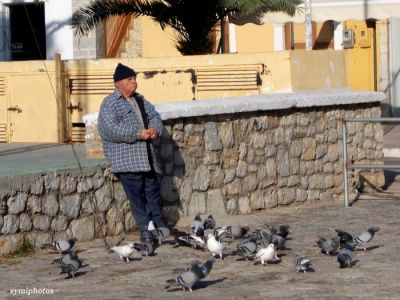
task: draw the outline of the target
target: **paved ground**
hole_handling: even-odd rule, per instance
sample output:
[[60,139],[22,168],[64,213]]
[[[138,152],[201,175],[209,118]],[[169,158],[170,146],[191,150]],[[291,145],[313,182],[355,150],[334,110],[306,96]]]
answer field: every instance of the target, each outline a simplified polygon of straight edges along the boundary
[[[170,245],[163,245],[157,249],[157,255],[153,257],[141,257],[138,253],[134,254],[135,260],[124,264],[114,255],[109,255],[105,250],[103,240],[77,244],[82,251],[79,256],[85,259],[88,266],[82,269],[82,274],[74,279],[66,279],[51,262],[57,255],[40,250],[30,255],[0,258],[0,299],[24,299],[28,296],[11,296],[10,289],[46,289],[55,291],[52,295],[32,295],[28,298],[63,299],[196,299],[326,299],[400,299],[400,261],[398,257],[400,246],[398,235],[400,231],[400,174],[396,171],[387,171],[388,187],[384,192],[373,195],[363,195],[349,208],[344,208],[342,201],[298,207],[279,208],[249,216],[233,216],[217,220],[217,225],[227,225],[236,223],[247,224],[253,229],[265,223],[274,224],[288,223],[292,229],[292,238],[286,242],[292,250],[280,251],[282,263],[263,266],[244,261],[237,261],[237,256],[229,256],[222,260],[217,260],[209,276],[201,282],[192,293],[174,288],[165,290],[166,280],[176,276],[171,269],[188,266],[193,259],[207,260],[208,253],[184,247],[175,248]],[[356,264],[352,269],[339,269],[336,257],[323,255],[314,245],[319,236],[335,236],[334,228],[343,228],[356,235],[372,225],[378,225],[381,229],[369,246],[369,252],[358,251],[354,253]],[[297,253],[303,253],[311,257],[315,271],[311,273],[296,273],[292,261],[293,256]],[[186,224],[192,220],[181,220],[178,225],[182,229],[186,229]],[[127,237],[127,240],[138,240],[137,235]],[[228,246],[233,249],[236,242]]]
[[[0,258],[0,299],[24,299],[28,298],[61,299],[213,299],[267,299],[400,299],[400,261],[398,257],[400,246],[398,235],[400,228],[400,169],[386,172],[387,189],[380,193],[363,195],[349,208],[344,208],[342,201],[296,207],[279,208],[249,216],[232,216],[217,220],[217,225],[246,224],[255,229],[265,223],[274,224],[290,224],[293,234],[287,244],[293,250],[279,251],[283,262],[265,266],[255,265],[251,262],[237,261],[237,257],[231,256],[216,262],[209,276],[201,282],[192,293],[175,289],[165,290],[165,281],[176,276],[171,269],[188,266],[193,259],[207,260],[207,253],[187,248],[174,248],[170,245],[161,245],[154,257],[142,257],[135,252],[135,261],[124,263],[106,252],[103,240],[76,244],[82,251],[79,256],[89,265],[82,269],[81,275],[74,279],[66,279],[51,262],[57,255],[48,253],[43,250],[27,255]],[[0,177],[64,169],[77,165],[71,145],[43,144],[3,144],[0,148]],[[372,225],[378,225],[381,229],[372,242],[368,252],[358,251],[354,254],[357,264],[352,269],[339,269],[336,257],[323,255],[314,245],[319,236],[335,236],[333,229],[342,228],[356,235]],[[296,273],[291,260],[296,253],[303,253],[311,257],[315,272],[303,274]],[[400,149],[399,127],[385,129],[384,148]],[[84,159],[84,149],[82,145],[74,147],[83,166],[97,165],[100,161]],[[176,225],[184,231],[191,220],[183,219]],[[385,163],[399,163],[399,158],[386,158]],[[11,295],[17,290],[31,295]],[[138,240],[137,235],[129,236],[126,240]],[[44,289],[53,294],[44,295]],[[229,245],[232,250],[236,243]]]

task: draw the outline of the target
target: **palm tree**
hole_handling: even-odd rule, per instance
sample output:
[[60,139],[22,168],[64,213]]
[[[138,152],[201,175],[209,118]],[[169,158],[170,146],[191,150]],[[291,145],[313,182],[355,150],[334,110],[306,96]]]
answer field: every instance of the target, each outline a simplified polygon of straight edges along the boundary
[[120,15],[145,16],[149,16],[159,23],[162,29],[168,26],[172,27],[176,32],[176,47],[183,55],[206,54],[212,53],[215,45],[215,35],[213,35],[215,26],[218,21],[224,20],[226,16],[233,18],[239,16],[255,13],[278,12],[284,12],[293,16],[302,0],[92,0],[87,6],[81,8],[73,14],[72,23],[76,34],[81,35],[86,34],[98,24],[111,16]]

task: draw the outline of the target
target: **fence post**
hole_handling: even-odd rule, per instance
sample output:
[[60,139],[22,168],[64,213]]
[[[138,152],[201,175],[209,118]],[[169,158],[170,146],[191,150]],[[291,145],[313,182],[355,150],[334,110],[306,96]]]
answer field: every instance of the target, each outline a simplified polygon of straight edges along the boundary
[[346,121],[343,117],[342,122],[342,127],[343,155],[343,170],[344,190],[344,201],[345,207],[349,207],[348,190],[348,182],[347,163],[347,134],[346,125]]

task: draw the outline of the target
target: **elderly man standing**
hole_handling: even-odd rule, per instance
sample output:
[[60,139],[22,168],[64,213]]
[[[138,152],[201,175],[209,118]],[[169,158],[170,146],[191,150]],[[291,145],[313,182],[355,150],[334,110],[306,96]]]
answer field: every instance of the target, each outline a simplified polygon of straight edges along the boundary
[[136,92],[137,87],[136,74],[134,70],[122,64],[118,64],[113,75],[116,90],[104,99],[101,105],[98,121],[99,130],[103,143],[104,153],[112,168],[113,173],[119,178],[129,201],[132,213],[141,231],[141,243],[145,245],[151,254],[154,249],[154,238],[149,228],[149,224],[154,224],[159,233],[165,237],[170,233],[163,220],[160,211],[160,185],[157,175],[160,170],[154,151],[152,142],[158,138],[162,131],[162,122],[159,114],[151,103],[146,100],[143,96]]

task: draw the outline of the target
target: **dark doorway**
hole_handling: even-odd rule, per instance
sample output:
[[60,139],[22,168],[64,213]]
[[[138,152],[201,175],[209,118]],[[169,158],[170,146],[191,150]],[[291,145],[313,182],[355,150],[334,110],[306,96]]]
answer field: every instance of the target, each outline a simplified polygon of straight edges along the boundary
[[46,43],[45,26],[44,3],[33,3],[35,4],[9,5],[10,19],[11,43],[11,60],[31,60],[46,59]]

